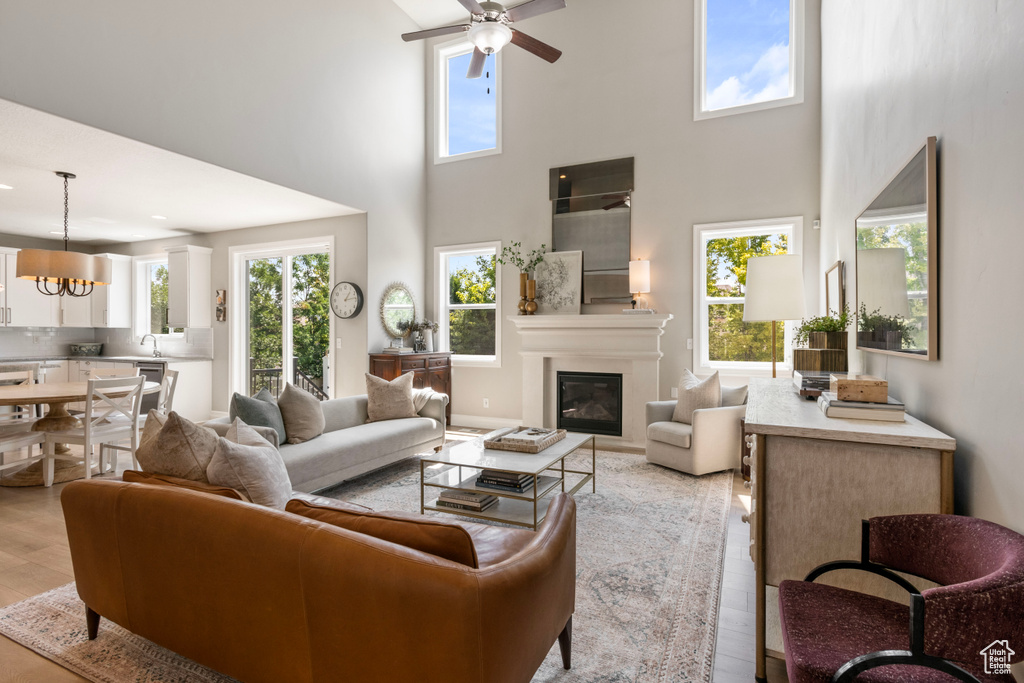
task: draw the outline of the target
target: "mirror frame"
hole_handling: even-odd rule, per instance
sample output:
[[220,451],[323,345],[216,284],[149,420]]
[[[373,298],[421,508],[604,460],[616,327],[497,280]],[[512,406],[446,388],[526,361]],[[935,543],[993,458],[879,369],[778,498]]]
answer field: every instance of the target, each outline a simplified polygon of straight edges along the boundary
[[870,207],[914,159],[924,149],[925,157],[926,224],[928,244],[927,248],[928,270],[927,282],[928,286],[928,326],[927,351],[923,354],[892,350],[865,347],[860,345],[859,328],[860,285],[856,259],[854,271],[857,282],[854,301],[858,350],[925,361],[935,361],[939,359],[939,267],[938,192],[937,137],[930,136],[923,147],[917,149],[886,183],[882,189],[860,213],[854,221],[853,243],[855,258],[859,253],[857,246],[857,222]]
[[381,297],[379,307],[379,315],[380,321],[387,334],[392,338],[406,338],[410,336],[412,330],[408,330],[404,333],[391,329],[388,324],[385,316],[386,304],[390,296],[396,292],[401,291],[405,292],[412,301],[412,320],[415,321],[417,317],[417,312],[415,298],[408,285],[401,282],[393,282],[386,287]]
[[837,274],[839,287],[838,296],[838,304],[837,310],[840,315],[846,303],[845,272],[845,265],[842,260],[838,260],[830,267],[825,272],[825,315],[832,315],[832,307],[829,294],[829,277],[832,272],[838,270]]

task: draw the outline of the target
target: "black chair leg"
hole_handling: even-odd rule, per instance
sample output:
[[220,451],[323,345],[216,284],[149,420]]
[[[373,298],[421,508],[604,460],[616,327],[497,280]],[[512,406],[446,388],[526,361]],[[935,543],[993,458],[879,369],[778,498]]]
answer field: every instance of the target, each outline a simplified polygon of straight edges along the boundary
[[923,654],[917,654],[907,651],[890,650],[874,652],[854,658],[844,664],[832,677],[831,683],[852,683],[861,672],[878,667],[896,665],[908,665],[928,667],[943,672],[964,683],[980,683],[978,679],[960,667],[946,660],[936,657]]
[[571,652],[572,630],[572,619],[571,615],[558,637],[558,641],[562,658],[563,666],[565,670],[571,669]]
[[100,615],[96,612],[86,606],[86,616],[88,639],[94,641],[97,637],[100,620]]

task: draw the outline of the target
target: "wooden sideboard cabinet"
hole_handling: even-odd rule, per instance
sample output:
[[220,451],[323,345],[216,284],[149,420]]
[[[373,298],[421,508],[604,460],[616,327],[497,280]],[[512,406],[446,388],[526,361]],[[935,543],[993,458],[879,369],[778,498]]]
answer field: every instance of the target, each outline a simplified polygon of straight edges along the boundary
[[[751,467],[750,555],[755,565],[756,625],[756,680],[766,681],[766,657],[785,658],[779,621],[778,586],[785,579],[801,580],[818,565],[835,560],[859,560],[861,549],[861,520],[883,515],[953,512],[953,467],[954,439],[908,415],[903,423],[826,418],[815,402],[800,398],[790,380],[752,380],[745,421],[746,440],[753,453],[745,458]],[[821,582],[905,602],[905,592],[880,578],[866,573],[838,571],[816,579]],[[920,588],[931,586],[917,580]]]
[[[381,353],[369,355],[370,374],[390,381],[407,372],[414,372],[414,388],[430,388],[437,392],[446,394],[451,398],[451,352],[433,352],[431,353],[396,354]],[[446,422],[449,427],[451,423],[451,400],[446,409]]]

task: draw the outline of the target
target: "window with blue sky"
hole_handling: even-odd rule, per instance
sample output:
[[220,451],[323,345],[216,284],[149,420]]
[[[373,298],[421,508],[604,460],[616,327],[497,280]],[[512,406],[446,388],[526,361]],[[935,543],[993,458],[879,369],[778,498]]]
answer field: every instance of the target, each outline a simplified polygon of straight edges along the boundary
[[791,0],[704,0],[705,41],[703,111],[714,111],[793,97],[793,65],[791,46]]
[[447,157],[494,149],[497,147],[497,87],[496,58],[494,54],[488,56],[485,63],[484,75],[476,79],[466,78],[472,53],[467,53],[447,57]]

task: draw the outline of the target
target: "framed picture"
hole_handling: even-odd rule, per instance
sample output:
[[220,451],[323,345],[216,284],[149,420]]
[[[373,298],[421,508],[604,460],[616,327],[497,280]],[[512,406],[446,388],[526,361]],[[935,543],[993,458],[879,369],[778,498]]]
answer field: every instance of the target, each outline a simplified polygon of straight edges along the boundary
[[581,313],[583,270],[583,251],[564,251],[547,253],[543,261],[536,267],[535,276],[537,283],[536,301],[538,305],[537,314],[577,314]]

